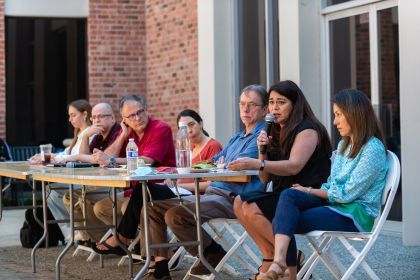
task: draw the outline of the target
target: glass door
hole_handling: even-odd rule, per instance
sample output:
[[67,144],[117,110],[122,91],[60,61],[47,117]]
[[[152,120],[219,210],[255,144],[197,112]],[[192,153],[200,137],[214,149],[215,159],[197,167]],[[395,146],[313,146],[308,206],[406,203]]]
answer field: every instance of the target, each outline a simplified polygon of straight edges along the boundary
[[[370,99],[382,124],[386,140],[387,148],[397,154],[401,159],[400,140],[400,114],[399,91],[399,61],[398,38],[398,10],[397,1],[371,1],[373,2],[350,1],[345,5],[329,6],[323,10],[323,29],[325,41],[324,66],[325,95],[326,107],[330,109],[329,99],[338,91],[345,88],[356,88],[366,93]],[[401,188],[400,188],[388,219],[401,221],[402,217],[401,204]],[[332,112],[327,112],[333,144],[336,147],[340,137],[332,125]]]

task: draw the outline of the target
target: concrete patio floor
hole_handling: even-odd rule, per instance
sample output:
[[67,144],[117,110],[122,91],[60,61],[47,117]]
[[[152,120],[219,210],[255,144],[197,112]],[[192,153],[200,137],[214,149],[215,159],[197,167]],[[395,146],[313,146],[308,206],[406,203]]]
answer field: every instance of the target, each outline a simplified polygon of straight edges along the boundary
[[[0,223],[0,279],[55,279],[55,259],[64,247],[55,247],[48,249],[41,248],[37,253],[37,273],[32,273],[30,261],[31,250],[20,247],[19,230],[23,222],[24,210],[9,210],[3,212],[3,219]],[[402,244],[401,232],[393,231],[388,229],[382,233],[366,258],[368,262],[381,279],[420,279],[420,247],[409,247]],[[127,265],[117,266],[119,258],[105,257],[105,268],[100,268],[98,258],[95,258],[91,263],[86,262],[87,252],[74,257],[71,256],[73,249],[64,258],[62,262],[62,279],[98,279],[102,280],[113,279],[129,279]],[[229,263],[240,272],[239,276],[224,274],[224,279],[248,279],[252,274],[233,258]],[[193,261],[187,259],[182,264],[180,269],[171,273],[172,279],[181,279]],[[334,279],[321,264],[315,271],[313,279]],[[346,263],[349,259],[347,255],[342,253],[339,246],[334,246],[334,252]],[[303,239],[298,238],[298,246],[308,255],[310,251]],[[367,275],[359,268],[353,276],[357,279],[366,279]],[[137,272],[142,265],[135,265],[133,271]],[[248,244],[256,249],[255,245],[249,239]]]

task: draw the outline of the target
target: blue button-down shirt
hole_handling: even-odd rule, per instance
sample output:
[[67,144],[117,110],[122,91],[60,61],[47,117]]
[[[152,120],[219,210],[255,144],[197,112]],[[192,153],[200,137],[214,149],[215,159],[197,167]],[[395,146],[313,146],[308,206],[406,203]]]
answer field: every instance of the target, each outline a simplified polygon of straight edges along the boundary
[[[214,156],[213,160],[216,161],[221,157],[224,156],[225,160],[225,164],[231,162],[239,158],[247,157],[254,158],[258,158],[257,138],[264,126],[264,121],[260,121],[252,130],[252,131],[245,136],[245,131],[241,131],[232,138],[224,149],[218,154]],[[246,183],[232,183],[216,181],[211,182],[210,186],[219,188],[238,194],[255,190],[265,190],[265,185],[260,181],[258,176],[251,176],[251,180]]]

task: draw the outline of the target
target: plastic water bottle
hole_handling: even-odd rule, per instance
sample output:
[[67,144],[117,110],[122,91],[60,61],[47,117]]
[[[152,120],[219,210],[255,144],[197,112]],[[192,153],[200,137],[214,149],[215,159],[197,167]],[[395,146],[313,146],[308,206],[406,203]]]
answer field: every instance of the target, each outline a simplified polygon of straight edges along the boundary
[[187,130],[187,122],[179,122],[179,130],[177,135],[176,144],[176,159],[177,169],[178,173],[189,173],[191,165],[191,146]]
[[136,168],[137,170],[138,156],[138,148],[136,144],[135,143],[133,138],[130,138],[126,148],[127,169],[127,174],[129,175],[135,173]]

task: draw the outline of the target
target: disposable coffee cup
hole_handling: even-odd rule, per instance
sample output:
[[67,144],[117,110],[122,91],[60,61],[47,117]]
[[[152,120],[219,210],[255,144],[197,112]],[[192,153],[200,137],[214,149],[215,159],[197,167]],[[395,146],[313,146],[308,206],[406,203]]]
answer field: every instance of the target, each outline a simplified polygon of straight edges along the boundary
[[49,164],[51,162],[51,158],[52,146],[51,144],[43,144],[45,145],[40,145],[40,151],[42,164],[45,165]]

